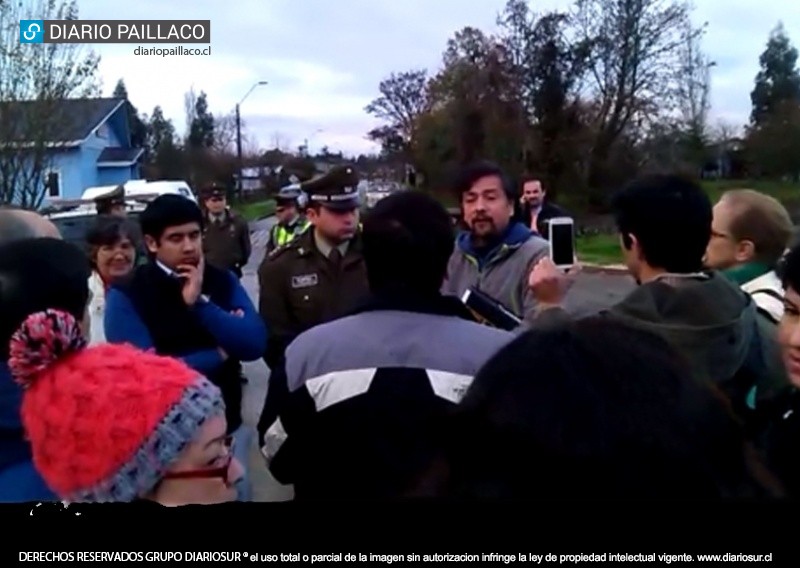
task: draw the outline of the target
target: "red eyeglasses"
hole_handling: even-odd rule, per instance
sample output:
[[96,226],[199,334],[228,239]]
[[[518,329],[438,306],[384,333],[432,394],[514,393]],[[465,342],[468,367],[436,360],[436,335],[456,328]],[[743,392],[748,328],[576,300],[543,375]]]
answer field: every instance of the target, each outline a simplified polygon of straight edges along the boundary
[[178,471],[176,472],[168,472],[164,474],[163,479],[211,479],[218,478],[225,482],[228,481],[230,466],[233,458],[234,444],[234,437],[230,435],[223,439],[223,447],[227,450],[223,463],[217,467]]

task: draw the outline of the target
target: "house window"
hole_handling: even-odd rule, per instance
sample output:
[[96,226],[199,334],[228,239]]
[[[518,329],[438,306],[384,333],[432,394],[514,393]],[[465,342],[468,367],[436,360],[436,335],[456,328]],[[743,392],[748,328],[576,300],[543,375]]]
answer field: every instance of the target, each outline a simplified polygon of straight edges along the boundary
[[54,198],[58,198],[62,196],[61,192],[60,173],[57,171],[48,171],[45,175],[45,188],[47,197]]

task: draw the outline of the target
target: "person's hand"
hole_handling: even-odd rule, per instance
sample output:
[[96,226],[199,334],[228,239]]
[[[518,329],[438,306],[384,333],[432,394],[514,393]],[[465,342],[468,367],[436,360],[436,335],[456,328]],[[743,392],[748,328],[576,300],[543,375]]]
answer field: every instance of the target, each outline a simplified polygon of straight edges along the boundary
[[233,315],[239,317],[243,317],[244,315],[244,311],[241,309],[235,309],[230,312],[232,316]]
[[564,273],[556,266],[548,256],[539,260],[530,273],[528,283],[529,288],[540,306],[547,307],[560,306],[579,271],[581,267],[577,264]]
[[226,351],[221,348],[218,348],[218,351],[224,363],[229,357]]
[[184,280],[182,291],[183,299],[187,306],[194,306],[202,292],[204,265],[204,261],[202,258],[197,266],[191,265],[180,265],[176,267],[176,271]]

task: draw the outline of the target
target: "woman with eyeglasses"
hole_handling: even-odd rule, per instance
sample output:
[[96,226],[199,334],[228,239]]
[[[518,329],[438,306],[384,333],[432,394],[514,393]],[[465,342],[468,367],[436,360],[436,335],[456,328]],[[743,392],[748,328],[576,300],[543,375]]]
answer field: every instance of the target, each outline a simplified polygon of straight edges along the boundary
[[31,239],[0,247],[0,344],[5,350],[11,376],[23,390],[20,414],[36,470],[59,499],[69,502],[127,502],[144,500],[170,506],[229,502],[236,499],[236,481],[242,477],[242,467],[233,457],[231,439],[227,436],[224,405],[219,388],[178,360],[145,353],[127,345],[99,345],[87,348],[81,322],[89,295],[87,280],[90,269],[83,253],[72,245],[54,239]]

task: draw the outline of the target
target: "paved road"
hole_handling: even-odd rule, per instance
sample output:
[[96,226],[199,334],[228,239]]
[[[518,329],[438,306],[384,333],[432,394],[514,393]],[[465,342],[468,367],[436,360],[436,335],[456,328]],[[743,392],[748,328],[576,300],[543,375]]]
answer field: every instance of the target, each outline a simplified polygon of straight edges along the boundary
[[[253,490],[253,500],[258,502],[291,500],[293,496],[291,487],[280,485],[269,473],[255,441],[256,436],[254,433],[248,466]],[[244,364],[244,370],[248,379],[243,395],[243,420],[255,430],[267,391],[269,372],[263,360]],[[268,231],[274,222],[273,218],[251,223],[251,239],[253,243],[253,250],[250,263],[244,268],[242,283],[257,306],[258,300],[258,285],[256,271],[264,255]]]
[[[566,308],[577,315],[587,315],[613,304],[629,293],[634,287],[634,281],[628,276],[584,273],[579,276],[567,299]],[[253,486],[253,499],[258,502],[291,500],[293,494],[291,487],[282,486],[272,478],[254,441],[250,452],[249,469]],[[244,390],[243,414],[245,422],[255,429],[268,387],[268,370],[262,360],[244,365],[249,381]],[[263,257],[269,228],[274,224],[274,219],[267,219],[251,224],[251,239],[253,243],[253,253],[250,262],[244,271],[243,284],[257,305],[258,289],[256,270]]]

